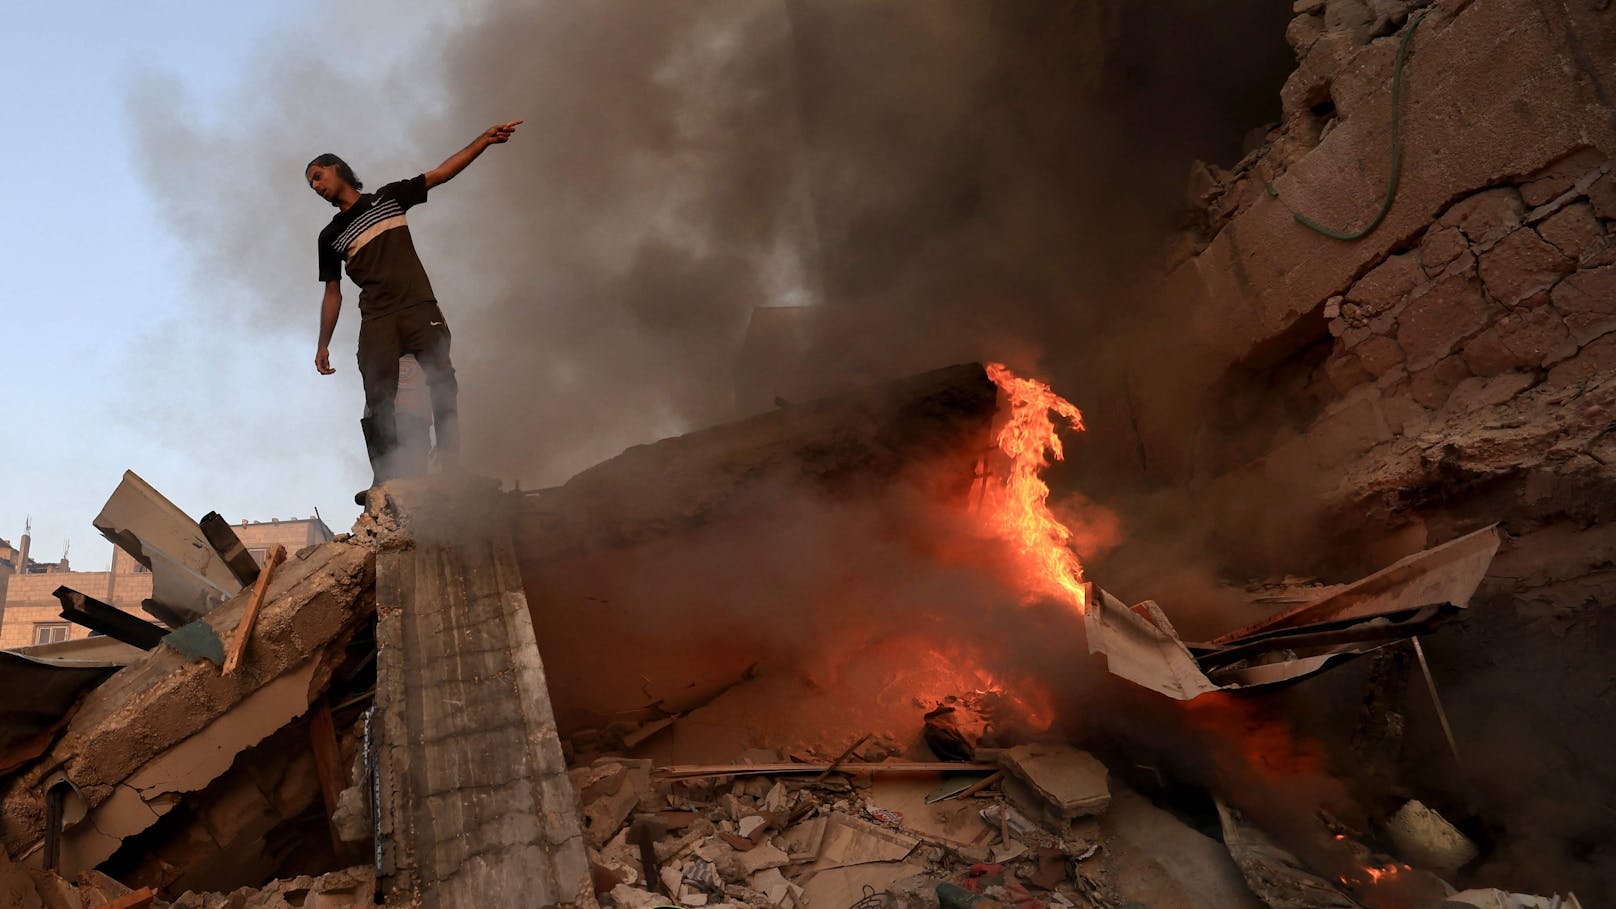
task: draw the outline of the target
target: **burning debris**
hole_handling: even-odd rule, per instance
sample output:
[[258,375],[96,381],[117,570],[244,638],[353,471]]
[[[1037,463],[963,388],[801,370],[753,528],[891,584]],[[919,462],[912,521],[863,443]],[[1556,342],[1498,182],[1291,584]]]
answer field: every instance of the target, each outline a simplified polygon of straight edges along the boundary
[[[65,612],[131,640],[6,654],[60,695],[43,717],[13,709],[3,787],[4,885],[21,894],[66,893],[85,906],[366,905],[372,898],[463,906],[522,891],[544,905],[638,907],[1020,907],[1431,906],[1450,892],[1432,873],[1462,874],[1481,854],[1473,840],[1419,802],[1384,807],[1298,802],[1288,812],[1248,814],[1240,773],[1195,778],[1171,770],[1175,754],[1106,740],[1111,697],[1136,698],[1151,711],[1191,698],[1175,748],[1222,742],[1279,788],[1329,775],[1325,760],[1278,761],[1303,735],[1278,722],[1245,729],[1227,691],[1295,679],[1456,618],[1491,560],[1499,537],[1485,528],[1206,643],[1184,643],[1155,603],[1128,608],[1084,576],[1070,530],[1052,511],[1042,470],[1064,455],[1055,420],[1081,427],[1079,411],[1045,386],[996,367],[962,366],[637,449],[538,495],[439,480],[389,484],[349,535],[248,572],[233,565],[230,539],[192,523],[131,474],[118,489],[110,535],[167,574],[148,611],[180,628],[147,633],[66,596]],[[747,590],[730,567],[772,520],[800,532],[790,563],[751,562],[772,584]],[[772,597],[767,624],[738,607],[752,594]],[[1327,820],[1348,809],[1381,826]],[[963,608],[938,621],[949,595]]]

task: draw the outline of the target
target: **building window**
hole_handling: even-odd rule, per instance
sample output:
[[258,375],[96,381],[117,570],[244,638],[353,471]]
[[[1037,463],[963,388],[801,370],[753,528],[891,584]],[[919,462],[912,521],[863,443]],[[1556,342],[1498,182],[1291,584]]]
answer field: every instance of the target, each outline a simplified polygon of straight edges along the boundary
[[261,568],[263,566],[267,557],[267,547],[261,547],[259,548],[252,548],[248,550],[249,554]]
[[61,642],[68,639],[69,623],[34,623],[34,644],[48,644]]

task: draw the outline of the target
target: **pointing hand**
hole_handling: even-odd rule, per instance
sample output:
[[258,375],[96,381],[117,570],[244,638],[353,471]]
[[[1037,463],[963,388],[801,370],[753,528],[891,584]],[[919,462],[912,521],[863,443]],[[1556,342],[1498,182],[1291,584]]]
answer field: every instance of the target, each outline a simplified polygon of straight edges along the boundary
[[524,120],[516,120],[492,126],[483,133],[481,138],[490,144],[501,144],[507,142],[515,132],[517,127],[522,124]]

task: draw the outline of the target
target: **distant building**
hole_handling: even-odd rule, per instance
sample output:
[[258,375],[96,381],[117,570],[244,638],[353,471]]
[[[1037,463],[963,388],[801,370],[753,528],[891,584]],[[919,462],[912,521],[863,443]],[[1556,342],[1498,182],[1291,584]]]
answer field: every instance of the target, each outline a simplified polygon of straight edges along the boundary
[[[151,572],[121,550],[115,548],[110,570],[94,572],[72,571],[66,558],[57,563],[37,563],[27,557],[30,538],[26,532],[18,549],[0,539],[0,627],[0,650],[86,637],[90,630],[60,618],[61,604],[51,594],[63,585],[147,620],[153,619],[140,606],[153,593]],[[279,543],[285,546],[289,554],[309,545],[330,541],[334,534],[319,518],[242,522],[232,527],[238,537],[261,564],[270,548]]]

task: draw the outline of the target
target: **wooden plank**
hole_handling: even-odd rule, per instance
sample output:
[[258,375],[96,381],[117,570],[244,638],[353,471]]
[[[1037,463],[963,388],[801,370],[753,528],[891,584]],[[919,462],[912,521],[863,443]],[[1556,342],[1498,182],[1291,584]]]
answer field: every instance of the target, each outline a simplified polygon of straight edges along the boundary
[[912,762],[890,761],[875,763],[786,763],[750,764],[672,765],[654,769],[653,776],[660,779],[688,779],[724,776],[822,774],[830,770],[853,775],[875,775],[970,772],[991,772],[998,769],[997,764],[974,762]]
[[[344,777],[341,761],[341,754],[329,702],[323,698],[311,709],[309,724],[310,741],[328,821],[335,816]],[[338,855],[344,854],[344,846],[333,825],[328,823],[333,847]]]
[[224,675],[233,674],[243,655],[263,602],[268,585],[276,567],[286,558],[286,551],[283,545],[277,543],[269,553],[265,563],[256,580],[245,611],[237,626],[236,633],[222,670]]
[[145,909],[153,904],[157,893],[149,887],[144,887],[123,896],[102,904],[100,909]]

